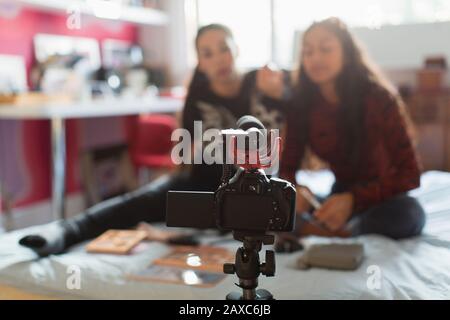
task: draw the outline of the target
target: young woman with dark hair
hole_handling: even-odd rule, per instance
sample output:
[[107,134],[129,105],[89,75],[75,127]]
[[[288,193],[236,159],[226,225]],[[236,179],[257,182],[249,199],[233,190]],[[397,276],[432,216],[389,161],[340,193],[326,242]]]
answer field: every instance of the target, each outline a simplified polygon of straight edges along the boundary
[[[408,191],[420,185],[420,171],[417,157],[413,147],[410,124],[400,97],[372,66],[343,22],[336,18],[330,18],[311,25],[304,33],[298,80],[295,86],[293,104],[288,117],[287,134],[281,165],[280,176],[293,182],[298,168],[307,147],[328,164],[336,179],[330,195],[313,214],[313,218],[326,229],[323,230],[300,218],[297,235],[315,234],[330,236],[344,236],[374,233],[397,239],[419,235],[425,223],[425,213],[417,200],[407,195]],[[297,197],[297,212],[312,211],[311,207],[299,191]],[[305,192],[311,192],[303,187],[297,186]]]
[[[239,72],[235,64],[237,48],[230,30],[225,25],[213,24],[199,29],[195,42],[198,58],[198,65],[190,84],[184,108],[181,127],[186,128],[193,137],[194,121],[202,121],[203,130],[211,128],[220,129],[234,127],[237,119],[246,114],[251,114],[260,119],[267,128],[280,128],[284,121],[284,111],[280,100],[262,96],[257,89],[257,82],[270,86],[271,95],[282,98],[290,76],[284,72],[279,72],[274,75],[263,70],[258,75],[256,71],[245,73]],[[21,244],[34,250],[41,256],[59,253],[72,245],[97,236],[109,229],[121,229],[133,227],[140,222],[157,222],[165,220],[166,193],[170,190],[185,190],[214,191],[219,186],[222,170],[221,165],[208,165],[202,164],[188,165],[175,174],[164,176],[149,184],[133,192],[101,202],[73,218],[46,225],[39,234],[29,235],[19,240]]]

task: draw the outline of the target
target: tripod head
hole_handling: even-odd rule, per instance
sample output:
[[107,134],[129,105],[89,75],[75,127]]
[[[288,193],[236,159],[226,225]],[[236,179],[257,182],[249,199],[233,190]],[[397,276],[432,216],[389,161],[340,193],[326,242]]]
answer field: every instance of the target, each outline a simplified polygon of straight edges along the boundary
[[243,242],[243,246],[238,248],[236,254],[234,264],[228,263],[224,265],[224,273],[229,274],[236,274],[239,279],[239,284],[235,284],[243,290],[242,294],[235,292],[229,293],[226,298],[228,300],[272,300],[273,296],[269,291],[262,289],[256,289],[258,285],[258,278],[260,274],[270,277],[275,276],[275,258],[274,251],[270,250],[266,250],[265,263],[260,263],[259,253],[262,249],[262,245],[269,245],[274,243],[274,236],[263,233],[232,232],[234,239]]

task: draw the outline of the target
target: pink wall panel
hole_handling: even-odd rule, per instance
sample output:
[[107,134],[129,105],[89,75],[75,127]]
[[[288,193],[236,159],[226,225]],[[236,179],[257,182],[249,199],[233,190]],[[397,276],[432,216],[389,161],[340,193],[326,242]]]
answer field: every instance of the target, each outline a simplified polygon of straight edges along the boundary
[[[51,190],[51,167],[49,125],[48,121],[29,120],[25,121],[0,120],[0,166],[0,178],[5,186],[6,191],[12,194],[15,207],[26,205],[49,198]],[[33,38],[36,33],[43,33],[76,36],[95,38],[100,42],[108,38],[135,42],[137,38],[137,28],[133,25],[114,22],[99,21],[91,17],[82,16],[82,28],[78,30],[71,30],[66,27],[66,15],[60,14],[47,13],[23,8],[16,17],[10,19],[0,16],[0,54],[11,54],[24,56],[28,74],[34,63]],[[107,144],[125,141],[124,122],[122,118],[98,119],[99,123],[94,126],[95,119],[83,120],[67,120],[67,192],[72,192],[80,190],[80,185],[78,156],[80,148],[93,147],[100,144]],[[90,137],[95,137],[95,141],[91,141]],[[80,132],[85,129],[89,132]]]

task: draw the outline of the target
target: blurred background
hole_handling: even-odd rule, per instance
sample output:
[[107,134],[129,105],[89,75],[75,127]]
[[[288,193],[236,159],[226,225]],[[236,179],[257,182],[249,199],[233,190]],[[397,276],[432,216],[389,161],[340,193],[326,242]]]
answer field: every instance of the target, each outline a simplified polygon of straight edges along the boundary
[[450,170],[450,80],[447,65],[450,54],[450,1],[446,0],[125,0],[0,0],[0,206],[3,230],[15,229],[71,215],[99,201],[135,188],[163,172],[173,170],[170,159],[170,133],[176,125],[176,116],[182,109],[186,85],[196,62],[193,40],[198,26],[214,22],[226,24],[233,31],[240,50],[238,65],[243,69],[258,68],[270,62],[286,69],[295,69],[298,58],[302,33],[313,21],[333,16],[343,19],[391,81],[397,86],[404,98],[417,130],[417,146],[425,170]]

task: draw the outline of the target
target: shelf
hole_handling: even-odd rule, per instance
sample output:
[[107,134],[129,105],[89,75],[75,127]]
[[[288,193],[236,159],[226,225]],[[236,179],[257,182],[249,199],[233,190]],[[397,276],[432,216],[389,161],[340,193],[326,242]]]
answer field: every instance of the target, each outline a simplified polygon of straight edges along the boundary
[[168,18],[166,14],[159,10],[148,8],[135,7],[124,5],[119,5],[113,2],[101,0],[88,0],[84,1],[80,0],[18,0],[23,6],[51,12],[63,13],[72,12],[76,9],[82,14],[94,16],[100,19],[125,22],[146,25],[164,25],[168,23]]

